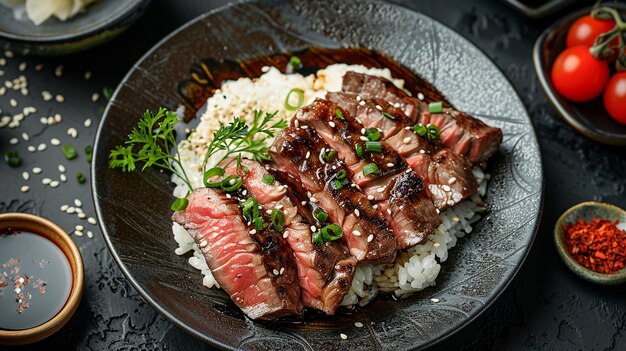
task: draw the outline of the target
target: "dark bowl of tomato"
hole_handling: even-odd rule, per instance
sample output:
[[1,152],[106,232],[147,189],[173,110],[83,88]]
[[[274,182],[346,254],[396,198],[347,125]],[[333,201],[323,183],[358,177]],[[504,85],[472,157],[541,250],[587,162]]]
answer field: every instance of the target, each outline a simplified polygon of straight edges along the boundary
[[[614,145],[626,145],[626,125],[624,121],[620,122],[609,114],[608,109],[619,112],[626,111],[626,105],[623,105],[623,96],[626,96],[626,72],[617,73],[613,67],[608,72],[610,78],[606,77],[607,71],[591,59],[591,55],[575,56],[585,51],[578,48],[571,48],[573,59],[581,62],[581,67],[588,63],[584,68],[590,76],[602,78],[598,81],[578,86],[573,82],[559,76],[559,65],[564,65],[563,58],[557,62],[557,58],[567,48],[568,34],[573,24],[590,13],[591,8],[586,8],[571,14],[547,28],[538,38],[535,44],[533,54],[534,65],[537,72],[541,87],[550,103],[561,117],[573,128],[587,137],[602,143]],[[626,17],[626,4],[620,3],[611,3],[611,7],[620,12],[622,18]],[[569,99],[564,97],[554,84],[560,84],[561,92],[568,87],[571,91]],[[601,92],[599,96],[588,101],[576,102],[576,100],[586,100],[585,95],[598,94],[598,88]],[[606,28],[595,28],[598,32],[603,32]],[[554,81],[555,77],[561,81]]]

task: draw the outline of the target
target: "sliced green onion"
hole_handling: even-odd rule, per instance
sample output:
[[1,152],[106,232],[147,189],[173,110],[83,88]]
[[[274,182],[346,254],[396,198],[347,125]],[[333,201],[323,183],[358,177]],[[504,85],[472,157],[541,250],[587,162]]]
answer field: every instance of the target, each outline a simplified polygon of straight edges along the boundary
[[321,222],[325,222],[328,218],[328,214],[322,209],[318,207],[313,212],[313,214],[316,219]]
[[110,87],[104,87],[103,90],[103,95],[108,102],[112,97],[114,92],[114,89]]
[[416,134],[423,137],[426,135],[427,131],[427,130],[426,126],[422,123],[416,123],[418,124],[414,125],[413,129]]
[[356,144],[355,147],[356,153],[358,157],[362,157],[364,152],[362,144]]
[[342,237],[343,233],[342,229],[338,225],[333,223],[328,225],[324,227],[320,230],[323,241],[328,242],[328,241],[332,241],[340,239]]
[[386,112],[383,112],[383,115],[388,118],[392,120],[395,120],[396,118],[396,117]]
[[22,162],[18,152],[16,151],[10,151],[5,153],[5,160],[9,166],[13,167],[17,167],[21,165]]
[[432,113],[441,113],[443,110],[443,106],[442,102],[433,102],[429,103],[429,112]]
[[344,170],[339,170],[341,171],[337,172],[336,179],[341,180],[345,179],[347,176],[347,172]]
[[368,163],[370,164],[365,165],[363,169],[363,175],[366,176],[373,174],[379,173],[380,171],[376,164],[372,163]]
[[[286,109],[289,110],[294,111],[298,109],[304,102],[304,91],[301,89],[297,88],[293,88],[288,93],[284,103]],[[289,103],[292,94],[296,94],[296,95],[298,99],[298,104],[296,105],[291,105],[290,102]]]
[[338,119],[343,120],[345,120],[345,118],[341,110],[340,109],[336,109],[335,113]]
[[255,227],[255,229],[259,231],[264,229],[265,224],[262,217],[258,217],[253,220],[253,223]]
[[242,203],[242,213],[245,219],[251,222],[256,218],[260,216],[259,208],[257,199],[255,197],[251,197]]
[[381,152],[382,150],[382,146],[380,142],[376,141],[367,141],[365,144],[367,150],[373,152]]
[[274,176],[270,174],[267,174],[262,177],[262,180],[265,184],[272,185],[275,183],[275,178]]
[[63,146],[63,152],[65,156],[68,160],[71,160],[77,157],[78,156],[77,152],[74,147],[70,144],[67,144]]
[[242,186],[243,182],[243,181],[242,177],[238,176],[230,176],[221,181],[221,185],[220,186],[223,191],[228,192],[232,192],[237,190]]
[[334,188],[337,190],[339,190],[339,189],[343,188],[343,184],[342,181],[338,180],[335,180],[333,183]]
[[86,178],[84,174],[81,172],[80,172],[76,174],[76,178],[78,182],[82,184],[86,182]]
[[215,176],[224,176],[225,172],[224,168],[218,167],[213,167],[205,172],[203,176],[203,183],[206,187],[213,188],[220,187],[221,185],[221,181],[213,182],[208,182],[209,179]]
[[431,141],[439,138],[440,136],[440,132],[439,128],[435,125],[431,124],[429,124],[427,128],[427,137],[429,141]]
[[87,156],[87,162],[91,162],[92,161],[93,153],[93,147],[89,145],[87,146],[86,146],[84,150]]
[[312,242],[317,245],[325,243],[324,242],[320,231],[315,231],[312,235]]
[[299,69],[301,65],[301,59],[297,56],[293,56],[291,57],[290,58],[289,63],[293,68],[295,70]]
[[271,220],[274,227],[277,231],[282,232],[284,228],[284,214],[282,211],[278,209],[274,209],[271,214]]
[[171,210],[174,211],[179,211],[183,210],[187,207],[189,202],[187,198],[178,198],[172,203],[171,208]]
[[337,151],[333,150],[332,150],[328,152],[327,152],[322,155],[322,159],[326,162],[328,162],[332,161],[335,156],[337,155]]
[[370,141],[376,141],[380,139],[381,138],[381,134],[378,128],[370,128],[365,130],[365,135]]

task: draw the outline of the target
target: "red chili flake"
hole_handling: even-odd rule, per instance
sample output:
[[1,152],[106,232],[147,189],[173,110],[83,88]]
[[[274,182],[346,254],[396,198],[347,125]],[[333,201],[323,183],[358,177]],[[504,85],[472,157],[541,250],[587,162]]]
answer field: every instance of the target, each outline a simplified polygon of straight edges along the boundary
[[616,227],[619,221],[612,222],[608,220],[594,218],[589,222],[579,219],[574,223],[569,224],[562,226],[565,233],[565,241],[570,254],[582,265],[586,268],[600,273],[609,274],[614,273],[624,268],[626,264],[626,232]]

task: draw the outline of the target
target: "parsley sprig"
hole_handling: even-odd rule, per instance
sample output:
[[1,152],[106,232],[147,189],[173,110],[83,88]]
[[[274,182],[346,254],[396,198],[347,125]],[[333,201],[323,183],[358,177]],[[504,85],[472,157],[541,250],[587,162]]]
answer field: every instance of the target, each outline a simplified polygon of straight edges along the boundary
[[243,119],[236,117],[229,125],[223,125],[215,132],[212,140],[208,146],[202,166],[203,173],[206,172],[207,163],[210,158],[220,151],[224,151],[224,155],[215,163],[218,164],[226,158],[232,155],[250,154],[253,159],[257,161],[266,161],[270,159],[268,151],[269,147],[267,139],[274,136],[277,131],[283,129],[287,126],[287,122],[281,119],[272,123],[272,121],[278,112],[266,113],[260,110],[255,110],[252,126],[248,126]]

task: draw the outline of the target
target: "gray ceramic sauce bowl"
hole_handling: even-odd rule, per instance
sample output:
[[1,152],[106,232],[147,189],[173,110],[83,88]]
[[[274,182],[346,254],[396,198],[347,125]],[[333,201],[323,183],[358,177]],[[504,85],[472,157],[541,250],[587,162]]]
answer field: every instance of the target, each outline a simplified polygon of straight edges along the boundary
[[600,273],[587,269],[576,261],[569,252],[565,243],[563,226],[567,224],[573,223],[580,219],[588,222],[594,218],[599,218],[612,221],[619,220],[618,228],[626,231],[626,211],[616,206],[609,204],[597,202],[583,202],[570,208],[562,214],[556,223],[554,231],[554,240],[558,252],[565,264],[576,274],[587,281],[607,285],[618,284],[626,282],[626,268],[612,274],[606,274]]

